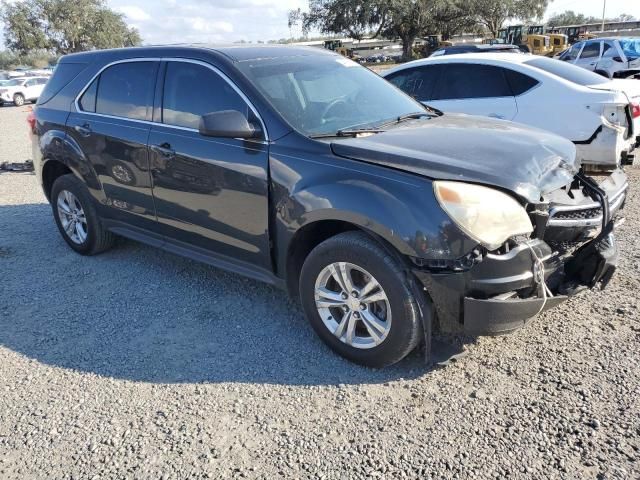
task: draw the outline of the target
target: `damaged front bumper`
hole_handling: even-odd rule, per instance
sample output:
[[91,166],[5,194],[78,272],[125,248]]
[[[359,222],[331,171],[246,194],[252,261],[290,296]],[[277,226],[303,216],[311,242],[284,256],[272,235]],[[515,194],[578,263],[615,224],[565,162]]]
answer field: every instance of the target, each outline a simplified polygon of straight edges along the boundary
[[476,335],[508,333],[521,327],[538,314],[561,303],[569,297],[595,286],[606,287],[617,266],[618,255],[614,233],[615,216],[623,206],[627,189],[626,176],[620,171],[599,184],[583,186],[582,190],[594,188],[600,191],[599,203],[586,196],[582,199],[572,191],[569,195],[575,203],[571,205],[550,202],[546,218],[541,221],[533,217],[536,224],[536,238],[508,245],[500,251],[487,253],[478,258],[476,263],[466,271],[454,272],[439,272],[415,267],[414,273],[429,294],[437,315],[439,329],[444,332],[462,332]]

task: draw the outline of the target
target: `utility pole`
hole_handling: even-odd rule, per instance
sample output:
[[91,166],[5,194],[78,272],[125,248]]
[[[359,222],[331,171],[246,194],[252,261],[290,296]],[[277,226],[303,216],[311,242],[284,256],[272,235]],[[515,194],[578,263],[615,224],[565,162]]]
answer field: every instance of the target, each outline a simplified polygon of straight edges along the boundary
[[607,0],[603,0],[603,9],[602,18],[601,31],[604,31],[605,19],[606,1]]

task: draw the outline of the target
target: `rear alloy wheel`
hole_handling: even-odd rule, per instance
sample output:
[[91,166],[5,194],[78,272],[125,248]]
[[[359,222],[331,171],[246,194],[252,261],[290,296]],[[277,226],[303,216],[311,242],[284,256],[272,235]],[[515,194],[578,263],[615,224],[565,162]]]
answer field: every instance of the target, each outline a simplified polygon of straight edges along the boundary
[[86,255],[96,254],[107,249],[113,244],[114,238],[113,234],[104,228],[95,208],[90,195],[84,183],[72,174],[67,174],[56,179],[51,189],[50,199],[54,217],[59,230],[65,241],[72,249],[81,254]]
[[88,230],[86,217],[82,206],[74,194],[67,190],[61,190],[58,194],[57,203],[58,215],[65,233],[73,243],[80,245],[87,240]]
[[321,339],[337,353],[356,363],[371,367],[379,368],[398,362],[416,347],[421,337],[422,320],[404,264],[379,243],[364,233],[352,231],[340,234],[323,242],[313,249],[306,259],[302,268],[299,285],[300,297],[306,316]]
[[14,95],[13,99],[14,105],[19,107],[24,105],[25,101],[25,99],[23,95],[19,93],[18,93]]

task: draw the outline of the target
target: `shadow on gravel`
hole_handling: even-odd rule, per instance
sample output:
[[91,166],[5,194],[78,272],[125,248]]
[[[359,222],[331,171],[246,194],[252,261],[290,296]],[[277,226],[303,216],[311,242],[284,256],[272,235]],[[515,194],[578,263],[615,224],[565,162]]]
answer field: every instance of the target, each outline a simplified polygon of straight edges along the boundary
[[122,241],[113,249],[99,256],[83,257],[70,250],[59,235],[47,204],[0,206],[0,344],[44,364],[128,380],[160,383],[235,382],[304,385],[351,383],[381,383],[403,377],[413,379],[430,371],[417,352],[395,367],[377,371],[356,366],[336,356],[325,347],[307,324],[298,305],[290,301],[285,293],[272,287],[187,260],[134,242]]

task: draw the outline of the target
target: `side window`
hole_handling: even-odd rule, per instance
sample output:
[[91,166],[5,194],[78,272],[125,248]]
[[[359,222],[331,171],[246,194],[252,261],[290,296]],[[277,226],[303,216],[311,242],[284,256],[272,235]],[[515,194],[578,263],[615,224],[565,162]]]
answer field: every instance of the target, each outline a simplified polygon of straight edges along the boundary
[[96,78],[86,90],[80,99],[79,104],[82,111],[88,112],[95,113],[96,109],[96,97],[97,89],[99,78]]
[[600,42],[590,42],[585,44],[585,46],[580,55],[580,59],[596,58],[600,56]]
[[613,43],[607,41],[603,42],[603,52],[602,57],[605,58],[612,58],[619,55],[618,54],[617,49]]
[[425,66],[404,70],[390,78],[389,81],[396,86],[419,101],[427,101],[432,99],[434,89],[439,73],[439,65],[434,65],[430,66]]
[[153,102],[155,80],[158,64],[154,62],[126,62],[111,66],[101,73],[98,81],[95,108],[96,113],[140,120],[149,120]]
[[202,115],[213,112],[227,110],[237,110],[248,116],[248,105],[228,83],[211,69],[201,65],[184,62],[169,62],[167,66],[164,85],[162,108],[162,122],[166,124],[197,129]]
[[567,61],[571,61],[576,60],[581,48],[583,44],[581,43],[576,43],[560,57],[560,60]]
[[512,96],[511,89],[501,68],[489,65],[456,63],[442,64],[442,73],[433,97],[434,100],[457,99],[484,98]]
[[504,69],[504,73],[511,88],[513,95],[516,96],[520,95],[528,91],[540,83],[533,78],[525,74],[512,70],[508,69]]

